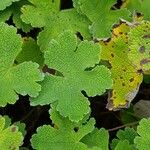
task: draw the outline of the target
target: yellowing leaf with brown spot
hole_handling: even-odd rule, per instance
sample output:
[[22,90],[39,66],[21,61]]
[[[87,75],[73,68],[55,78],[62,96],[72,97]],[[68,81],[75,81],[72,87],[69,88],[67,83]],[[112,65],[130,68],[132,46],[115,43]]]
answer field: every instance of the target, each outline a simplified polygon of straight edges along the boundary
[[129,28],[130,28],[128,24],[124,22],[121,22],[120,24],[115,27],[114,28],[112,32],[112,38],[105,41],[101,41],[100,43],[102,46],[102,53],[101,55],[103,60],[108,61],[110,65],[113,81],[113,87],[108,98],[108,101],[107,108],[111,110],[115,110],[120,108],[124,108],[128,107],[136,95],[139,89],[139,87],[143,79],[143,76],[141,72],[137,70],[137,67],[131,63],[131,62],[128,58],[128,51],[129,53],[128,44],[128,38],[127,33],[129,32]]

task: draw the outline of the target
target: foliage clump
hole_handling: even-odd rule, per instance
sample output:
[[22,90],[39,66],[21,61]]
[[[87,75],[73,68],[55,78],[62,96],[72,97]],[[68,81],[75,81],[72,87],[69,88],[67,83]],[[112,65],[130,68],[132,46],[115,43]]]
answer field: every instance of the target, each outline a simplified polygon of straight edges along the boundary
[[[0,119],[0,150],[27,150],[33,148],[37,150],[99,150],[148,150],[150,146],[150,119],[137,117],[134,113],[134,103],[131,103],[139,93],[142,84],[147,87],[150,82],[150,25],[149,0],[84,0],[70,0],[71,4],[69,7],[67,5],[63,6],[67,2],[64,0],[4,0],[0,2],[0,105]],[[108,130],[99,125],[97,117],[107,113],[112,113],[118,119],[121,126]],[[98,114],[95,118],[93,103],[99,105],[108,111],[98,110]],[[48,117],[46,123],[42,115],[45,110]],[[118,130],[114,138],[108,131],[113,131]],[[131,127],[125,127],[133,120],[135,124]],[[112,125],[110,117],[106,118],[109,125]],[[20,116],[22,110],[24,113],[23,117]],[[13,106],[13,112],[8,111]],[[109,111],[113,111],[120,110],[116,113]],[[9,115],[13,120],[8,117],[3,115]],[[19,107],[17,111],[15,106]],[[122,125],[125,121],[127,124]],[[36,117],[31,116],[36,114]],[[130,108],[125,110],[123,108]]]

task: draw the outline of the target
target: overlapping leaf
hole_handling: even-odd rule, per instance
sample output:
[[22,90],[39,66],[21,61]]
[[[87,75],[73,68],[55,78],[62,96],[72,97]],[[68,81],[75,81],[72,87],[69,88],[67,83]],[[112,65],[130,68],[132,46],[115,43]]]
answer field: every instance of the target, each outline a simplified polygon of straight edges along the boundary
[[[52,68],[61,72],[63,76],[49,75],[46,76],[42,84],[42,90],[37,98],[31,100],[31,105],[38,105],[38,104],[42,105],[52,103],[56,100],[58,102],[57,109],[64,117],[68,116],[70,120],[78,121],[82,119],[85,114],[89,113],[90,110],[88,101],[81,93],[82,90],[86,91],[88,96],[94,96],[104,94],[105,90],[111,88],[112,82],[110,75],[110,71],[103,65],[95,67],[93,66],[97,63],[99,63],[100,46],[91,42],[86,41],[80,42],[78,45],[76,36],[70,31],[65,31],[64,33],[60,34],[57,40],[52,40],[47,48],[47,50],[45,53],[45,64],[47,64],[49,68]],[[86,71],[85,69],[89,68],[89,67],[94,67],[93,69]]]
[[0,23],[0,73],[0,83],[1,87],[0,94],[0,106],[4,106],[8,103],[12,104],[15,103],[18,98],[18,97],[17,93],[23,95],[29,94],[32,97],[36,97],[41,89],[41,86],[36,82],[43,80],[43,76],[38,69],[39,65],[35,63],[29,62],[24,62],[20,64],[15,66],[14,62],[18,54],[21,50],[22,44],[22,40],[20,36],[16,34],[17,31],[15,27],[9,26],[4,23]]
[[21,1],[19,0],[2,0],[4,1],[0,1],[0,10],[4,10],[5,8],[9,6],[14,2]]
[[142,74],[138,72],[138,68],[128,59],[128,47],[129,49],[128,43],[128,39],[127,34],[129,30],[129,26],[124,22],[122,22],[119,26],[113,29],[113,33],[112,38],[106,41],[101,42],[102,48],[102,59],[109,61],[109,62],[111,66],[112,77],[114,82],[113,87],[113,89],[109,97],[108,102],[108,106],[106,106],[110,109],[114,109],[114,110],[121,107],[128,107],[128,106],[133,99],[137,93],[140,85],[142,81],[143,76]]
[[90,30],[91,28],[91,33],[92,33],[94,37],[101,38],[109,37],[110,35],[110,31],[113,25],[114,24],[118,22],[120,18],[127,19],[125,20],[130,20],[129,16],[130,14],[130,12],[126,9],[119,9],[113,10],[111,9],[113,5],[118,1],[114,0],[96,0],[92,1],[88,0],[73,0],[74,2],[74,6],[77,8],[78,12],[85,14],[90,20],[92,23]]
[[51,20],[55,14],[59,11],[60,0],[41,0],[43,1],[39,0],[27,0],[32,4],[30,5],[24,5],[22,8],[22,10],[23,14],[21,18],[22,18],[22,20],[28,24],[30,24],[34,27],[44,27],[45,25],[50,23],[51,22],[50,18]]
[[25,32],[27,32],[31,30],[32,29],[31,25],[29,25],[23,22],[20,17],[22,13],[21,12],[21,7],[26,4],[28,4],[28,2],[23,0],[18,1],[20,2],[15,2],[15,3],[5,9],[6,10],[0,11],[0,22],[4,22],[8,20],[12,17],[13,22],[17,28],[21,29]]
[[149,135],[150,131],[150,119],[142,119],[140,122],[138,127],[137,128],[137,133],[140,135],[136,137],[135,140],[136,148],[137,146],[138,150],[148,150],[150,146],[150,133]]
[[90,119],[89,121],[81,121],[77,123],[74,123],[72,122],[67,118],[62,117],[56,110],[54,107],[53,107],[50,113],[51,114],[51,118],[56,127],[53,127],[49,125],[45,125],[37,129],[37,134],[33,134],[31,142],[32,142],[32,147],[37,150],[41,150],[44,146],[44,150],[49,150],[49,149],[53,150],[57,150],[61,149],[66,150],[99,150],[101,149],[95,146],[97,145],[90,147],[92,148],[88,148],[88,146],[81,141],[82,138],[94,130],[94,123],[95,123],[94,119]]
[[123,130],[119,130],[117,133],[117,135],[118,139],[113,139],[111,146],[113,150],[114,148],[115,150],[115,146],[116,148],[121,146],[121,142],[123,146],[124,144],[122,143],[127,143],[127,145],[131,145],[129,147],[131,148],[132,146],[132,150],[134,150],[135,149],[134,140],[137,135],[136,131],[132,128],[127,127]]
[[99,129],[101,130],[95,129],[90,133],[88,134],[84,137],[83,137],[81,141],[87,145],[92,148],[94,146],[96,146],[100,148],[98,149],[104,150],[108,150],[109,135],[108,131],[103,128]]
[[90,33],[89,32],[89,27],[90,21],[84,16],[77,13],[75,9],[69,9],[67,10],[63,10],[58,13],[55,17],[56,18],[52,19],[50,23],[48,24],[47,25],[42,32],[40,32],[38,39],[38,43],[42,51],[46,50],[47,47],[50,40],[57,37],[59,34],[67,29],[68,31],[68,29],[72,31],[77,34],[82,34],[80,35],[84,38],[82,39],[90,39],[91,37]]
[[115,148],[115,150],[134,150],[132,146],[131,146],[127,140],[123,140],[125,141],[119,141]]
[[30,24],[34,27],[45,27],[43,31],[43,32],[40,33],[38,43],[39,44],[42,51],[46,48],[50,40],[58,36],[58,34],[62,32],[67,29],[67,30],[71,30],[75,33],[79,33],[84,37],[82,38],[90,39],[91,36],[89,32],[89,28],[90,22],[86,17],[81,14],[78,14],[74,8],[72,9],[60,10],[60,0],[46,0],[42,1],[40,0],[36,0],[32,1],[30,0],[28,1],[32,3],[32,5],[25,5],[22,9],[23,16],[21,17],[25,23]]
[[129,48],[130,50],[128,56],[132,63],[137,66],[138,70],[142,70],[143,72],[150,71],[150,22],[144,22],[143,20],[143,22],[139,24],[135,27],[131,28],[129,35]]
[[40,65],[42,65],[44,61],[44,57],[42,52],[41,52],[39,47],[36,42],[33,38],[24,38],[23,41],[22,50],[18,55],[16,59],[17,64],[18,63],[21,63],[25,61],[32,61],[38,63]]
[[149,4],[149,0],[124,0],[122,6],[122,8],[126,7],[127,8],[134,14],[135,12],[142,13],[143,16],[144,14],[144,19],[146,20],[150,20]]
[[5,118],[1,116],[0,117],[0,148],[3,150],[10,150],[14,149],[15,150],[19,150],[19,146],[21,146],[23,141],[23,137],[21,132],[19,130],[18,132],[18,127],[14,125],[8,126],[6,128],[5,123]]

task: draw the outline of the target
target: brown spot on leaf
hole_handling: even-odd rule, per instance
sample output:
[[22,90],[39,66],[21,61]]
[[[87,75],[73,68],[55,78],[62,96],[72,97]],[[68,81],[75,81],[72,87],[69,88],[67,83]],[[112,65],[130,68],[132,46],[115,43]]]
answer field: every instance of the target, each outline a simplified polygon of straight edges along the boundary
[[12,132],[15,132],[17,130],[16,126],[13,126],[11,129]]
[[142,71],[144,70],[140,69],[136,71],[138,72],[136,73],[142,74],[144,72]]
[[140,53],[144,53],[145,51],[145,46],[140,46],[139,51]]
[[123,79],[122,75],[121,77],[120,75],[120,79]]
[[125,83],[122,83],[122,86],[125,86]]
[[140,61],[140,65],[143,66],[145,64],[146,64],[150,62],[150,59],[143,59]]
[[150,38],[150,34],[146,34],[148,35],[145,35],[141,38]]
[[125,72],[126,72],[126,69],[121,69]]
[[114,55],[115,54],[111,53],[111,57],[114,57]]
[[134,80],[134,78],[132,78],[128,81],[133,82]]

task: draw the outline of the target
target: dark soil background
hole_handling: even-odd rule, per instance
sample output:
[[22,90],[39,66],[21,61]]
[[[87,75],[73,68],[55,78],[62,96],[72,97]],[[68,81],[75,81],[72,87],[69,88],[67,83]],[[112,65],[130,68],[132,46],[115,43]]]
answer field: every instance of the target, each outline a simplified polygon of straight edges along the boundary
[[[49,117],[49,113],[48,112],[50,108],[50,106],[41,106],[31,107],[29,103],[29,97],[27,96],[20,96],[19,100],[13,105],[8,105],[4,108],[0,108],[0,115],[8,115],[12,120],[12,122],[20,121],[26,124],[26,129],[27,133],[24,140],[24,144],[23,146],[27,147],[32,150],[30,143],[31,136],[36,132],[37,127],[38,127],[45,124],[50,124],[52,123]],[[118,127],[121,128],[125,126],[121,126],[125,123],[122,121],[122,117],[127,114],[125,113],[129,110],[128,109],[124,110],[115,111],[109,111],[105,108],[107,103],[107,93],[102,96],[90,97],[89,99],[91,103],[91,107],[92,111],[91,116],[95,118],[96,120],[96,127],[100,128],[103,127],[107,129],[110,129],[110,140],[114,137],[117,131]],[[142,83],[142,84],[139,91],[137,95],[132,103],[134,104],[140,100],[142,99],[145,100],[150,100],[150,84]],[[20,30],[17,32],[19,33],[23,36],[30,36],[36,39],[37,36],[40,31],[40,29],[35,29],[28,33],[24,33]],[[73,8],[71,0],[62,0],[61,9]],[[119,8],[121,4],[121,0],[118,0],[118,3],[114,6],[118,8]],[[13,24],[11,20],[8,20],[9,24]],[[132,119],[136,122],[137,118],[132,118],[131,121]]]

